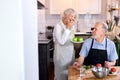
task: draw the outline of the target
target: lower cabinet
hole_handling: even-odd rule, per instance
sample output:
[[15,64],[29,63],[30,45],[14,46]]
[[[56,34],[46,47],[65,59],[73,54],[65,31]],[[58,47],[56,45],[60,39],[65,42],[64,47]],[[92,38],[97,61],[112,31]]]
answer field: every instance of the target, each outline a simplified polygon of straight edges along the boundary
[[[84,43],[74,43],[75,56],[75,58],[78,58],[79,56],[80,51],[82,47],[82,44]],[[85,40],[91,36],[91,34],[75,34],[75,37],[81,37]]]
[[39,80],[49,80],[50,68],[50,57],[51,47],[52,49],[51,45],[54,45],[50,43],[53,42],[51,40],[45,43],[42,43],[42,42],[38,44],[38,46],[39,50],[38,48],[39,55],[38,53],[39,59]]
[[39,44],[39,80],[49,80],[48,74],[49,68],[49,50],[48,52],[49,48],[49,45],[47,44]]

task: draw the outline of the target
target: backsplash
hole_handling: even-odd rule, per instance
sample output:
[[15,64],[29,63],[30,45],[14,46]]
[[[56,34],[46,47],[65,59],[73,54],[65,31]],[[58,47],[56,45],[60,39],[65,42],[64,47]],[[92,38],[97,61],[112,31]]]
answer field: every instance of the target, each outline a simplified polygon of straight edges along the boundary
[[[76,23],[76,28],[77,26],[79,31],[83,32],[87,32],[91,31],[91,27],[93,27],[95,22],[100,21],[104,21],[104,20],[103,16],[99,14],[95,15],[93,15],[92,13],[91,18],[88,24],[86,22],[84,18],[85,15],[79,15],[78,23],[78,27],[77,25]],[[47,15],[46,18],[46,25],[50,25],[54,26],[58,23],[56,22],[59,22],[60,18],[60,15]]]
[[[88,32],[92,29],[90,28],[93,27],[95,22],[100,21],[105,21],[107,16],[105,15],[107,15],[105,5],[106,7],[106,2],[102,1],[102,13],[100,14],[93,14],[92,13],[91,18],[88,25],[85,21],[85,14],[79,14],[78,25],[78,30],[80,30],[82,32]],[[38,10],[38,34],[40,32],[45,33],[46,29],[46,26],[54,26],[58,23],[60,19],[60,15],[58,14],[54,15],[56,14],[52,15],[54,14],[49,14],[48,11],[50,9],[44,9],[42,10]],[[48,7],[47,3],[46,6]]]

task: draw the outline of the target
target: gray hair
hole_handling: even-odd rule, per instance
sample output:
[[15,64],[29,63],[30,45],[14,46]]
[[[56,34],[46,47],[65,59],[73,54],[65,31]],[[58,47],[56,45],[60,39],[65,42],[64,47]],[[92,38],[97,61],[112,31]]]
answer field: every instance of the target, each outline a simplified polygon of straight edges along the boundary
[[77,21],[78,17],[78,16],[77,12],[73,9],[71,8],[69,8],[65,10],[61,16],[61,18],[64,18],[65,16],[70,14],[73,13],[75,14],[75,21]]
[[101,24],[103,29],[107,32],[108,30],[108,25],[104,22],[98,22],[95,24]]

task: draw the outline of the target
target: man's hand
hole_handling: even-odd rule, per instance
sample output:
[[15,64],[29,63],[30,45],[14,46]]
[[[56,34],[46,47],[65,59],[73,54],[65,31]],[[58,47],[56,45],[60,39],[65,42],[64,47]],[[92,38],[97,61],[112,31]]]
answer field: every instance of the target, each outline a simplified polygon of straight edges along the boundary
[[111,63],[109,61],[105,61],[104,67],[105,66],[106,67],[110,67]]
[[79,68],[80,66],[81,65],[77,62],[74,62],[72,66],[74,67],[72,68]]
[[105,67],[110,67],[114,65],[115,65],[116,61],[108,62],[110,61],[105,61],[104,64]]
[[74,62],[72,66],[75,68],[78,68],[83,65],[84,58],[85,57],[81,56],[76,60],[78,61]]

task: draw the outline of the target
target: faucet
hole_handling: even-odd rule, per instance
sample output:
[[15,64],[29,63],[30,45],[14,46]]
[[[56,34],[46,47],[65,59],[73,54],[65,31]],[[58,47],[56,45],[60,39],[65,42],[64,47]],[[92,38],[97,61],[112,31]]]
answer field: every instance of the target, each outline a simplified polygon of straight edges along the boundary
[[79,21],[77,21],[77,27],[76,31],[79,32],[81,31],[78,29],[79,25]]

